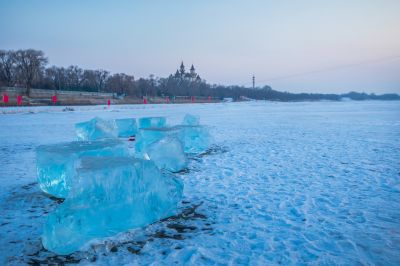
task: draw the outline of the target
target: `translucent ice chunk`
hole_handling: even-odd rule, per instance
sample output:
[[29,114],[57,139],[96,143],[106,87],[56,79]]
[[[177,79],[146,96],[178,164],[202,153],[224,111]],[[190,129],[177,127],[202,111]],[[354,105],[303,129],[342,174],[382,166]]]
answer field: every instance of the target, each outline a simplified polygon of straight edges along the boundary
[[166,127],[166,118],[164,117],[145,117],[139,119],[139,128],[161,128]]
[[199,125],[200,118],[197,116],[192,115],[188,114],[186,114],[183,120],[183,125],[190,125],[192,126]]
[[181,180],[173,176],[162,174],[152,161],[126,158],[84,158],[78,173],[76,181],[68,197],[54,212],[49,215],[45,224],[42,239],[43,246],[47,249],[58,254],[69,254],[81,248],[92,239],[112,236],[120,232],[147,225],[163,218],[173,215],[182,196],[183,184]]
[[145,157],[153,161],[159,169],[165,169],[172,172],[179,172],[187,167],[187,161],[181,141],[174,137],[166,137],[148,146],[145,151]]
[[137,131],[137,126],[136,121],[137,120],[128,118],[129,119],[117,119],[115,120],[118,131],[118,137],[128,137],[135,136]]
[[196,154],[205,152],[209,148],[211,139],[208,129],[202,126],[197,126],[182,125],[178,126],[164,128],[149,128],[139,129],[136,138],[135,148],[137,154],[142,154],[146,150],[149,145],[167,136],[171,136],[175,137],[179,139],[183,145],[185,154],[186,153]]
[[118,135],[118,130],[116,124],[114,120],[107,121],[97,117],[89,121],[75,124],[75,129],[79,140],[94,140],[110,138],[116,138]]
[[151,144],[158,141],[167,136],[178,136],[180,129],[177,127],[165,127],[163,128],[140,128],[136,136],[135,150],[137,154],[143,154],[143,151]]
[[197,154],[205,152],[209,148],[211,140],[211,137],[206,127],[201,126],[197,126],[184,125],[176,127],[179,128],[179,138],[183,144],[185,153]]
[[76,172],[76,168],[79,163],[79,159],[86,156],[128,156],[129,152],[125,144],[117,140],[107,139],[108,140],[90,141],[80,141],[49,145],[39,146],[36,150],[37,171],[39,187],[45,192],[59,198],[65,198],[68,194]]

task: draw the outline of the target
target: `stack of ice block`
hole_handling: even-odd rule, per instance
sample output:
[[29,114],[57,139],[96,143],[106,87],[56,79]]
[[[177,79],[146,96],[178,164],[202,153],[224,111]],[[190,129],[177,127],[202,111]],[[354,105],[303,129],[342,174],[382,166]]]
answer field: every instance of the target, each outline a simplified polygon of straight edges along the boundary
[[45,192],[56,197],[63,198],[67,196],[74,181],[76,167],[80,164],[78,160],[86,156],[129,156],[129,152],[125,144],[118,140],[114,139],[105,139],[107,140],[89,141],[80,141],[56,144],[51,145],[39,146],[36,151],[37,166],[38,182],[41,189]]
[[114,120],[109,120],[111,121],[101,119],[97,117],[93,119],[86,122],[78,123],[74,126],[79,140],[94,140],[110,138],[116,138],[118,135],[118,129],[116,124]]
[[137,131],[137,127],[136,120],[134,119],[129,118],[125,119],[117,119],[115,120],[118,131],[118,137],[123,137],[123,138],[135,136]]
[[[143,226],[173,214],[182,196],[183,184],[180,179],[166,173],[179,171],[187,167],[187,154],[205,152],[210,143],[210,136],[206,128],[199,125],[199,117],[186,115],[181,126],[166,127],[166,117],[148,117],[139,119],[137,130],[136,119],[120,119],[109,121],[97,118],[76,125],[76,131],[79,139],[83,141],[41,146],[37,150],[37,167],[39,184],[42,190],[54,196],[67,199],[48,218],[44,227],[42,242],[45,248],[58,254],[69,254],[79,249],[92,239],[111,236],[123,231]],[[137,159],[131,157],[127,146],[116,138],[121,137],[130,137],[136,135],[135,147]]]
[[183,185],[181,180],[172,176],[167,176],[159,171],[152,161],[126,158],[117,158],[84,158],[80,167],[77,171],[77,178],[73,184],[71,192],[63,204],[48,216],[42,237],[42,243],[45,248],[58,254],[69,254],[79,249],[91,239],[111,236],[123,231],[143,226],[174,214],[182,195]]
[[162,128],[166,127],[166,118],[164,117],[145,117],[139,119],[139,128]]

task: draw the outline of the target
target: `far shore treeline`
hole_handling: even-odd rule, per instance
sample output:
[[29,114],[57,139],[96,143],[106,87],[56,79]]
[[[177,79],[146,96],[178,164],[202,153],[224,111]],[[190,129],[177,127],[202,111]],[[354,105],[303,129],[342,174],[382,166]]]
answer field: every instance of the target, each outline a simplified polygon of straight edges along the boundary
[[101,69],[94,70],[81,68],[77,66],[62,67],[48,66],[48,60],[43,51],[29,49],[27,50],[0,50],[0,87],[24,87],[28,96],[31,88],[35,88],[51,90],[63,90],[117,93],[132,97],[155,96],[198,96],[219,98],[248,99],[287,101],[324,100],[340,100],[344,98],[355,100],[400,100],[400,96],[396,94],[388,94],[380,95],[352,92],[344,94],[325,94],[280,92],[272,89],[268,86],[253,88],[234,85],[229,86],[208,84],[205,79],[195,78],[188,78],[183,63],[176,74],[165,78],[150,76],[146,78],[140,78],[135,80],[134,76],[121,73],[112,74],[108,71]]

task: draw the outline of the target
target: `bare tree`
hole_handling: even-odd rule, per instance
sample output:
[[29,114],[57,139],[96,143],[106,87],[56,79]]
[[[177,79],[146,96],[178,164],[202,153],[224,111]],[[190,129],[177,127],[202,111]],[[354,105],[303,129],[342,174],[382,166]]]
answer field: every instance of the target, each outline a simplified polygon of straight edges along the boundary
[[103,91],[104,90],[106,81],[109,75],[109,72],[104,70],[103,70],[99,69],[101,70],[96,70],[94,71],[96,84],[97,92]]
[[107,91],[110,91],[114,93],[131,94],[133,94],[134,86],[134,77],[132,76],[127,75],[123,73],[119,73],[111,76],[107,79],[106,86]]
[[15,57],[17,69],[20,77],[26,87],[28,97],[30,94],[30,90],[35,81],[39,80],[43,72],[44,68],[48,61],[43,52],[38,50],[29,49],[27,50],[19,50],[15,52]]
[[65,89],[69,86],[68,85],[67,71],[65,68],[61,67],[52,66],[52,67],[46,69],[45,71],[45,75],[46,79],[52,83],[52,87],[53,87],[58,90]]
[[69,88],[76,90],[78,90],[82,84],[83,80],[83,70],[77,66],[72,66],[68,67],[66,71],[67,71],[66,76],[67,74],[67,81]]
[[15,81],[15,58],[14,53],[15,52],[11,51],[0,50],[0,82],[3,83],[7,86],[13,86]]

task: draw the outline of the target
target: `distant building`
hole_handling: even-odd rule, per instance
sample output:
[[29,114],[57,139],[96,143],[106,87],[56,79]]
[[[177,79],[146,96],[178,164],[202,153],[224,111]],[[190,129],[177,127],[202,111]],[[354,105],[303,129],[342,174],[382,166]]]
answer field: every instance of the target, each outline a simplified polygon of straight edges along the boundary
[[185,69],[184,63],[182,61],[181,64],[179,68],[176,72],[174,76],[174,78],[179,79],[184,79],[189,80],[193,82],[197,82],[201,81],[201,79],[199,75],[197,74],[193,65],[193,63],[190,69],[190,72],[186,72]]

